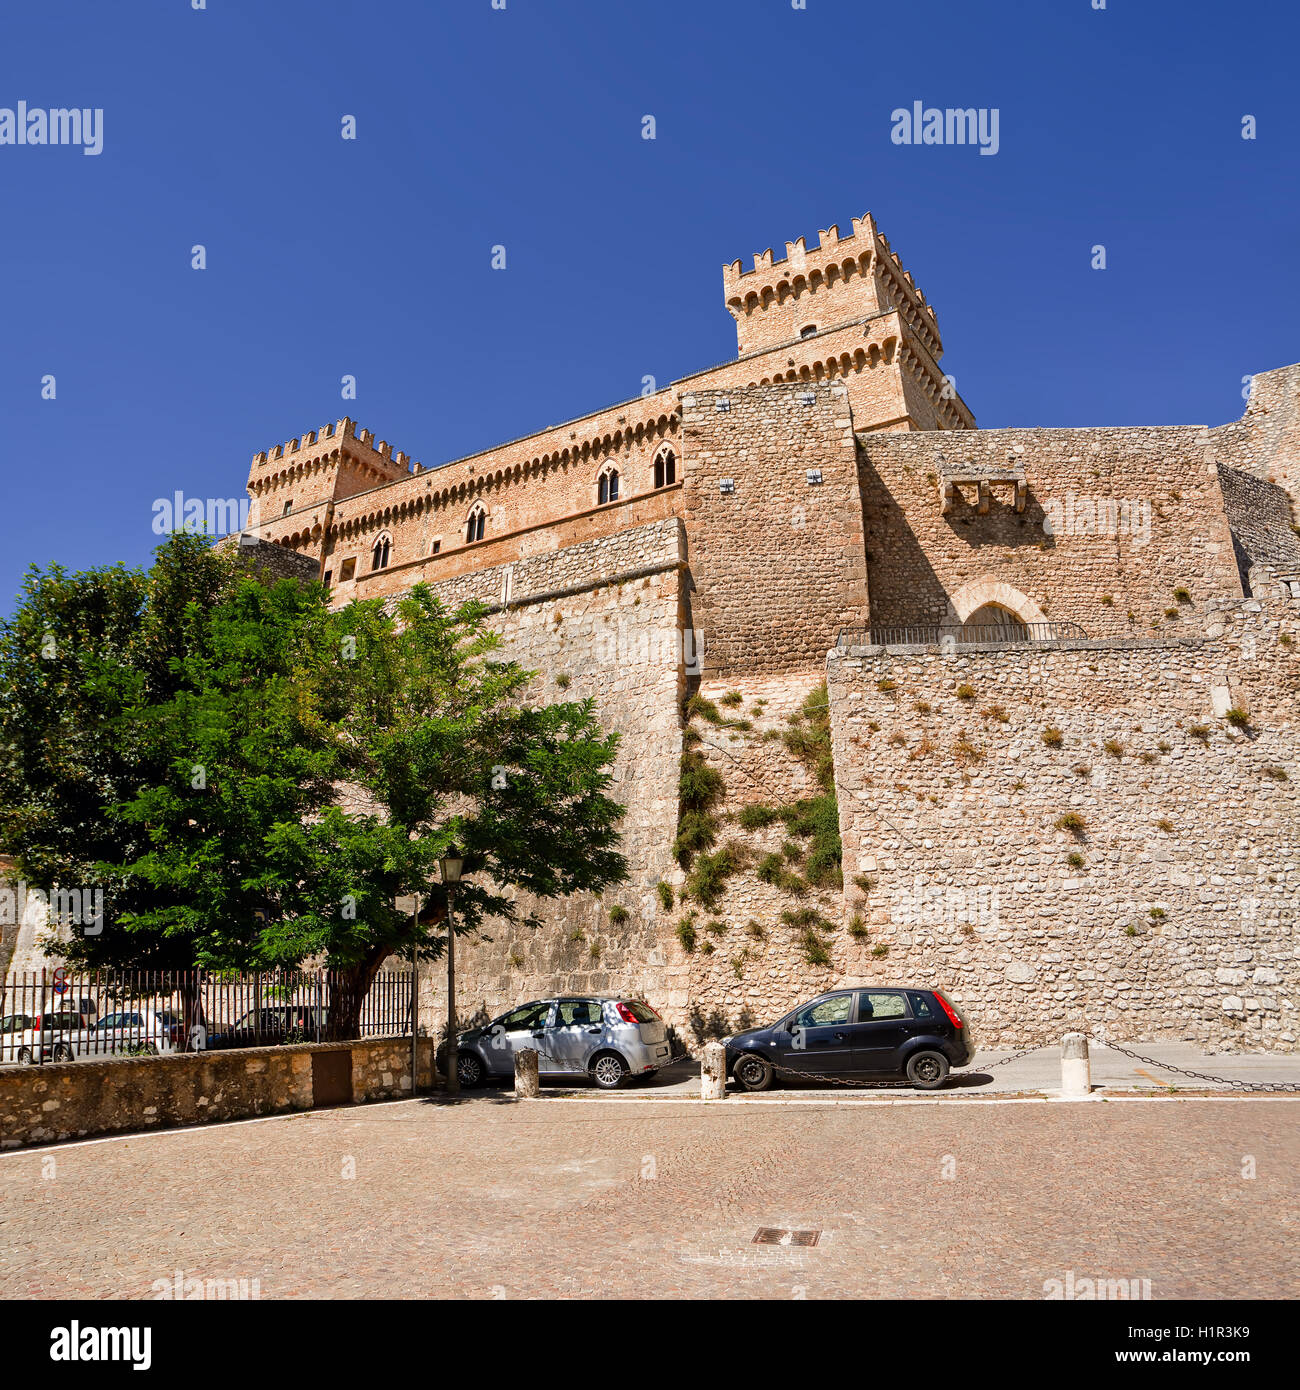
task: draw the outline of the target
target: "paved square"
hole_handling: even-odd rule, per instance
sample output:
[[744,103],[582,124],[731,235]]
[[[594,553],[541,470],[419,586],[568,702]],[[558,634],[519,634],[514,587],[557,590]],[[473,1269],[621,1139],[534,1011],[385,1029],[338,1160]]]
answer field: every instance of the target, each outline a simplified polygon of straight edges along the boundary
[[[1297,1293],[1296,1222],[1300,1100],[1168,1098],[1077,1102],[853,1099],[830,1105],[813,1096],[789,1103],[547,1098],[527,1103],[490,1091],[466,1100],[398,1102],[0,1155],[0,1296],[148,1297],[159,1278],[258,1279],[262,1298],[333,1297],[580,1298],[954,1296],[1040,1298],[1050,1278],[1150,1279],[1152,1297],[1286,1297]],[[820,1233],[815,1245],[753,1243],[760,1228]]]

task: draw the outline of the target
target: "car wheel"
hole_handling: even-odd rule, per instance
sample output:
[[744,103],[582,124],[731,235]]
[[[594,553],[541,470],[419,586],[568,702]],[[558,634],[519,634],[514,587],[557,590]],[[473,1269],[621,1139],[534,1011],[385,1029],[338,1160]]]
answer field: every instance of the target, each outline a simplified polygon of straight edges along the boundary
[[74,1054],[70,1045],[66,1043],[62,1043],[55,1046],[52,1054],[54,1062],[70,1062],[74,1060]]
[[774,1079],[774,1069],[767,1060],[756,1054],[745,1054],[737,1062],[733,1071],[734,1079],[743,1090],[753,1092],[767,1090],[772,1086]]
[[461,1087],[467,1089],[478,1088],[483,1082],[485,1073],[482,1062],[475,1054],[457,1051],[457,1077]]
[[616,1089],[622,1084],[628,1073],[628,1066],[621,1057],[613,1053],[607,1052],[601,1054],[594,1059],[590,1067],[590,1076],[598,1088],[609,1090]]
[[31,1049],[27,1047],[23,1047],[18,1050],[17,1059],[20,1065],[28,1066],[33,1065],[35,1061],[33,1053]]
[[906,1073],[908,1080],[919,1089],[928,1090],[938,1089],[944,1085],[949,1075],[949,1062],[942,1053],[935,1051],[921,1051],[914,1054],[907,1062]]

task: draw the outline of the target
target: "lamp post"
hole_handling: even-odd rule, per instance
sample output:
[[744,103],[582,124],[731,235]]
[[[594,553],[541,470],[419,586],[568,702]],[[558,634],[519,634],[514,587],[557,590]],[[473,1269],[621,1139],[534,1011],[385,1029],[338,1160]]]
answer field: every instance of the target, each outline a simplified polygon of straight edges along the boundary
[[420,894],[416,892],[412,913],[413,945],[412,949],[411,1014],[412,1039],[411,1044],[411,1093],[414,1098],[418,1092],[419,982],[418,966]]
[[454,900],[456,885],[460,882],[463,863],[463,859],[454,851],[438,861],[443,883],[447,891],[447,998],[448,1020],[447,1069],[446,1087],[448,1094],[455,1095],[459,1092],[455,1002]]

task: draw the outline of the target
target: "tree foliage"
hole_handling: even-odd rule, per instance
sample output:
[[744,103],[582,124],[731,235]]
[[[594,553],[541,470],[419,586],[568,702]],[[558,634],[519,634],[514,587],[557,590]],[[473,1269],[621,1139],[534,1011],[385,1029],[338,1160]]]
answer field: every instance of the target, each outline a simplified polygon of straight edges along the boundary
[[[16,614],[0,624],[0,845],[33,885],[102,884],[109,918],[101,936],[77,936],[59,951],[77,964],[170,968],[290,965],[313,957],[352,973],[360,993],[386,956],[398,952],[437,956],[445,948],[445,898],[435,862],[454,845],[463,850],[465,880],[456,898],[457,930],[474,931],[493,919],[538,921],[520,902],[601,890],[626,876],[617,827],[623,809],[607,795],[618,736],[602,732],[591,701],[545,705],[529,702],[533,673],[506,659],[480,605],[449,611],[422,585],[394,605],[375,599],[332,612],[323,586],[261,577],[199,537],[178,534],[165,542],[148,574],[117,567],[70,575],[57,567],[29,573]],[[398,899],[418,902],[418,927]]]

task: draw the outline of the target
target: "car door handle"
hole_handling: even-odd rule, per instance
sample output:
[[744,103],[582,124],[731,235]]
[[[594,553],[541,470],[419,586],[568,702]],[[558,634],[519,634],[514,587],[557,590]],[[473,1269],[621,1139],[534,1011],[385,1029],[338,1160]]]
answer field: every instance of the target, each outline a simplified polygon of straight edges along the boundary
[[849,1035],[844,1032],[836,1031],[833,1036],[839,1041],[846,1041]]

